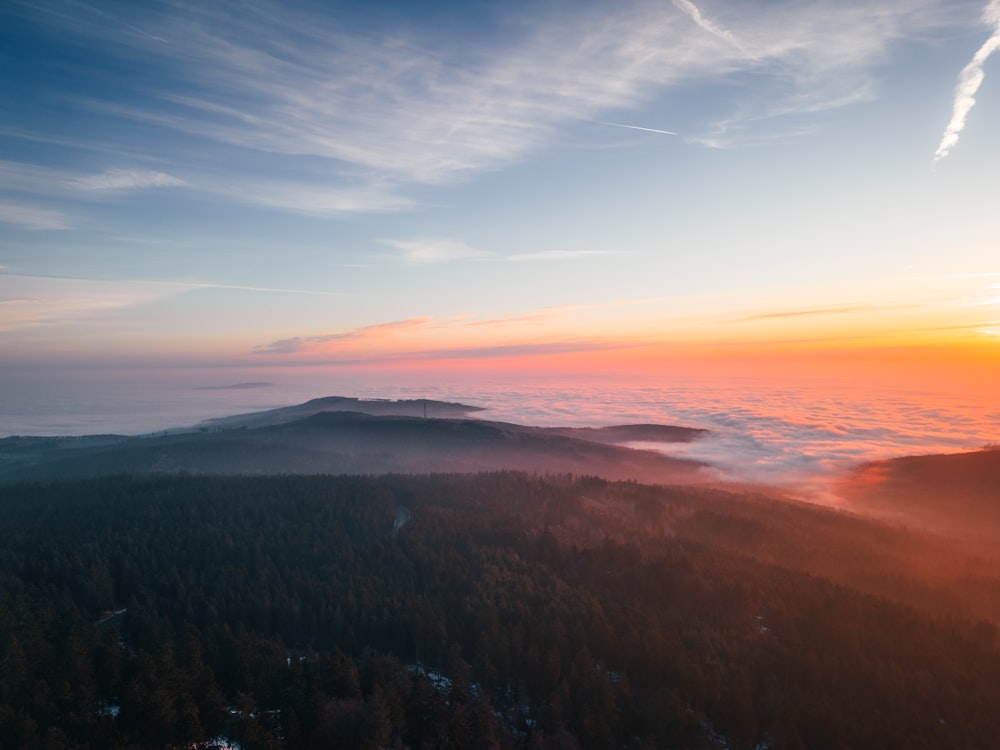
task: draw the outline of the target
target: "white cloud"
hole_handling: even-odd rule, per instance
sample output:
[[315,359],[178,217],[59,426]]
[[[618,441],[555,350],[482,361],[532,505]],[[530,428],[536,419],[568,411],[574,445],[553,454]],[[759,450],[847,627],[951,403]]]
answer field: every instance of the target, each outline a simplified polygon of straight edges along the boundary
[[0,160],[0,175],[5,189],[41,195],[77,198],[83,196],[143,189],[186,186],[186,181],[161,171],[137,169],[111,169],[97,173],[79,171],[20,162]]
[[[554,14],[537,5],[531,18],[519,18],[521,33],[492,45],[452,43],[445,49],[436,40],[402,32],[348,35],[327,19],[278,12],[267,3],[251,4],[241,18],[222,25],[189,9],[177,28],[162,32],[171,42],[149,50],[173,56],[174,64],[196,68],[212,94],[199,96],[168,90],[155,91],[160,105],[116,107],[115,112],[247,148],[279,153],[321,156],[373,170],[401,181],[442,184],[517,158],[555,136],[559,126],[612,109],[628,108],[648,100],[657,88],[683,81],[710,79],[746,70],[792,83],[781,98],[810,107],[867,83],[865,68],[883,58],[891,42],[940,21],[939,4],[929,0],[852,3],[781,3],[725,8],[726,30],[686,0],[678,0],[679,13],[658,3],[639,2],[577,10],[570,16]],[[686,19],[712,33],[691,35]]]
[[86,175],[70,178],[68,182],[73,187],[88,190],[107,190],[114,191],[144,189],[148,188],[182,186],[187,185],[184,181],[164,172],[143,170],[112,169],[99,174]]
[[168,285],[130,281],[91,280],[8,274],[0,274],[0,298],[16,300],[17,304],[0,307],[0,332],[8,332],[48,325],[77,323],[86,316],[109,310],[133,306],[176,294],[179,290]]
[[[121,121],[150,123],[222,154],[216,167],[228,182],[209,179],[199,163],[181,172],[200,188],[284,210],[323,214],[403,209],[413,203],[406,191],[414,185],[449,185],[522,159],[535,150],[557,141],[570,125],[647,105],[676,85],[727,82],[733,114],[692,134],[690,141],[726,145],[743,138],[755,139],[771,119],[841,107],[874,96],[871,68],[886,58],[895,42],[954,22],[962,13],[939,0],[859,0],[747,3],[636,0],[574,7],[542,2],[498,18],[488,40],[479,35],[438,37],[428,27],[356,28],[337,19],[261,0],[241,4],[238,16],[228,12],[229,6],[180,2],[158,17],[130,9],[117,27],[111,18],[59,19],[74,34],[91,35],[137,64],[150,60],[158,75],[142,77],[142,89],[119,92],[114,101],[90,99],[83,104]],[[252,163],[276,155],[298,157],[281,190],[264,190],[263,168]],[[135,176],[105,173],[105,189],[163,185]],[[168,133],[156,147],[180,163],[189,157]],[[223,162],[234,156],[236,148],[252,158]]]
[[482,258],[490,255],[489,253],[473,248],[462,242],[443,238],[418,238],[410,240],[382,240],[382,243],[401,251],[403,259],[410,263],[419,264],[440,262],[454,260]]
[[507,256],[506,259],[512,261],[557,261],[578,259],[598,256],[617,255],[625,254],[619,251],[601,250],[548,250],[539,252],[515,254]]
[[[280,294],[288,294],[312,296],[347,297],[357,297],[353,293],[324,290],[315,290],[280,287],[272,287],[211,282],[158,280],[129,280],[121,283],[153,287],[158,289],[173,290],[173,294],[185,291],[204,289],[215,289]],[[108,282],[94,281],[93,283],[112,283]],[[52,277],[31,277],[35,278],[54,278]]]
[[331,333],[306,336],[298,336],[274,341],[268,344],[254,347],[252,354],[289,354],[322,347],[329,353],[334,349],[382,342],[401,336],[405,338],[408,334],[416,333],[427,327],[431,321],[427,318],[412,318],[403,320],[375,324],[359,328]]
[[4,189],[39,194],[51,193],[58,189],[67,176],[66,172],[47,167],[4,160],[0,160],[0,179]]
[[129,191],[171,187],[182,187],[225,198],[293,212],[318,215],[407,209],[413,206],[413,201],[400,194],[395,186],[383,182],[363,181],[342,187],[333,187],[320,182],[299,180],[249,177],[238,179],[197,171],[198,167],[191,168],[192,180],[184,180],[162,171],[129,169],[115,169],[92,173],[0,160],[0,177],[7,189],[44,196],[57,196],[64,199],[85,198],[105,198]]
[[86,316],[105,311],[142,305],[188,292],[200,290],[231,290],[258,293],[337,297],[356,296],[345,292],[245,285],[209,282],[136,279],[89,279],[39,275],[2,273],[4,267],[0,266],[0,305],[7,309],[0,309],[0,331],[11,331],[47,325],[73,323]]
[[738,46],[738,42],[730,32],[718,26],[710,20],[704,17],[697,6],[690,0],[673,0],[674,5],[685,13],[701,28],[707,32],[723,39]]
[[70,229],[72,225],[70,218],[65,214],[57,210],[16,202],[0,201],[0,223],[6,223],[32,230],[63,230]]
[[415,201],[402,195],[392,186],[375,183],[368,184],[362,183],[353,187],[334,187],[320,184],[291,181],[248,179],[234,185],[217,179],[201,186],[205,191],[221,195],[229,199],[239,200],[291,212],[318,215],[405,210],[413,206]]
[[965,126],[968,115],[976,102],[975,96],[985,76],[984,65],[987,59],[1000,48],[1000,0],[991,0],[982,12],[982,20],[993,27],[993,32],[989,39],[982,45],[960,74],[953,104],[953,113],[935,153],[935,161],[945,158],[957,143],[960,135]]

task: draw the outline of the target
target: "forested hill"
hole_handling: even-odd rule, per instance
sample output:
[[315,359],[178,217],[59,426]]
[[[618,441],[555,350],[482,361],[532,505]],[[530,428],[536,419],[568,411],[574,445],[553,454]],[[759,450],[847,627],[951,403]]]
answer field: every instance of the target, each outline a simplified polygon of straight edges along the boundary
[[273,409],[206,420],[202,425],[210,428],[263,427],[294,421],[325,412],[352,412],[378,416],[399,416],[445,418],[460,418],[485,410],[481,407],[459,403],[425,399],[390,399],[372,398],[364,399],[340,396],[326,396],[312,399],[301,404]]
[[989,447],[978,451],[946,455],[911,456],[864,464],[838,485],[837,490],[851,507],[861,512],[879,514],[903,519],[907,522],[981,538],[1000,545],[1000,447]]
[[595,430],[557,430],[472,419],[450,419],[407,416],[381,416],[341,411],[324,411],[290,421],[269,416],[264,426],[204,426],[200,431],[127,438],[8,438],[0,441],[0,480],[98,477],[109,474],[275,474],[360,474],[465,472],[510,469],[542,472],[595,474],[608,478],[664,483],[690,482],[704,479],[704,464],[607,443],[637,435],[657,434],[660,442],[690,440],[703,431],[686,428],[651,425],[625,426]]
[[1000,590],[996,563],[968,560],[959,545],[810,506],[708,490],[502,473],[475,476],[118,478],[0,487],[0,748],[193,748],[220,737],[243,748],[733,748],[996,748],[1000,665],[995,622],[976,610]]

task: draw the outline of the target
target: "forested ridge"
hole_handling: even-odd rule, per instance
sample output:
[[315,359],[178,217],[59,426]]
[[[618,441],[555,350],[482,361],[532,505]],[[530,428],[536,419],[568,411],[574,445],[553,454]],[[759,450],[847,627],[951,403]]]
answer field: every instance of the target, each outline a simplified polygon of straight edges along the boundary
[[[260,414],[240,415],[204,424],[196,431],[182,431],[143,436],[11,437],[0,439],[0,483],[95,478],[115,474],[144,475],[256,475],[295,474],[380,475],[394,473],[471,473],[506,470],[583,474],[596,473],[609,479],[634,479],[655,483],[704,482],[705,463],[672,457],[660,452],[627,448],[617,443],[646,439],[662,442],[694,441],[705,430],[663,425],[621,425],[604,428],[547,428],[493,421],[340,411],[318,411],[329,401],[325,399]],[[429,402],[432,413],[460,406]],[[408,402],[411,412],[420,402]],[[385,411],[397,401],[373,412]]]
[[[355,477],[120,477],[0,487],[0,744],[4,748],[188,748],[221,736],[248,748],[402,747],[561,748],[669,747],[688,748],[992,748],[1000,742],[994,714],[1000,702],[1000,666],[994,609],[1000,587],[995,560],[963,554],[959,545],[823,509],[746,494],[504,472],[474,475]],[[410,520],[393,524],[402,507]]]

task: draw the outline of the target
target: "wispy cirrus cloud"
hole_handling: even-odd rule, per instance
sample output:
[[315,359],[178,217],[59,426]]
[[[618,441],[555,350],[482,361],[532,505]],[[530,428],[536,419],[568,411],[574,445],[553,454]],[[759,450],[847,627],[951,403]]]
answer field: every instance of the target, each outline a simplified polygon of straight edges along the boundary
[[[870,101],[880,96],[877,68],[889,59],[898,45],[908,40],[927,38],[931,32],[968,24],[968,9],[957,3],[945,3],[934,0],[888,0],[864,3],[850,0],[840,3],[769,3],[765,5],[701,3],[696,7],[711,9],[712,16],[725,18],[725,25],[691,16],[694,23],[730,47],[737,62],[728,76],[733,80],[752,75],[756,85],[745,91],[735,86],[730,111],[706,125],[701,132],[690,134],[687,139],[709,147],[722,148],[794,138],[813,132],[823,113]],[[682,0],[676,4],[682,8],[693,4]]]
[[625,251],[580,249],[576,250],[565,249],[506,254],[495,253],[475,248],[460,240],[449,238],[424,237],[404,240],[396,239],[384,239],[379,241],[383,244],[399,251],[399,258],[408,263],[415,264],[426,264],[460,260],[476,260],[491,259],[497,261],[524,262],[549,261],[569,261],[597,257],[629,254]]
[[355,295],[332,291],[246,285],[212,282],[134,279],[98,279],[7,273],[0,265],[0,304],[7,307],[0,312],[0,331],[13,331],[42,326],[75,322],[85,316],[104,311],[129,308],[200,290],[227,290],[266,294],[342,297]]
[[186,185],[185,181],[166,173],[152,170],[114,169],[97,174],[85,175],[69,178],[68,182],[71,187],[87,190],[104,191],[120,191],[164,187],[174,187]]
[[755,314],[746,316],[741,320],[760,320],[790,318],[818,316],[859,313],[885,309],[881,307],[872,305],[835,305],[825,307],[807,308]]
[[236,201],[245,202],[293,213],[307,214],[315,216],[361,213],[370,213],[405,210],[414,206],[416,201],[404,195],[397,187],[376,182],[360,184],[355,186],[335,186],[312,180],[250,178],[238,184],[215,178],[208,178],[199,185],[203,191]]
[[643,346],[634,342],[599,340],[581,337],[570,340],[550,340],[526,343],[468,346],[423,350],[406,355],[411,358],[424,360],[481,359],[509,357],[544,356],[564,354],[618,350]]
[[0,160],[0,175],[7,190],[64,200],[80,200],[105,199],[126,193],[166,188],[184,188],[208,195],[304,214],[322,215],[405,209],[413,206],[413,201],[399,194],[396,187],[376,182],[336,188],[314,178],[285,179],[266,176],[252,176],[233,181],[232,176],[222,177],[197,165],[187,167],[186,180],[164,171],[144,169],[109,169],[102,172],[90,172]]
[[656,300],[628,299],[597,303],[548,306],[527,312],[492,318],[483,318],[472,315],[456,315],[443,318],[417,317],[326,333],[288,337],[254,347],[252,354],[269,355],[303,354],[313,357],[335,356],[339,362],[360,363],[365,362],[406,360],[465,359],[629,348],[649,343],[617,335],[597,335],[592,329],[587,336],[569,332],[565,325],[568,321],[593,311],[649,304]]
[[363,344],[369,342],[383,342],[388,338],[425,329],[431,322],[429,318],[412,318],[404,320],[375,324],[355,329],[319,335],[293,337],[277,340],[268,344],[255,347],[252,354],[290,354],[322,348],[326,352],[330,352],[329,344]]
[[1000,48],[1000,0],[991,0],[983,10],[981,19],[992,28],[992,34],[977,51],[970,62],[961,71],[954,99],[952,117],[946,128],[935,154],[935,161],[945,158],[957,143],[966,123],[967,118],[976,101],[975,96],[985,77],[984,65],[988,58]]
[[[99,42],[100,53],[132,64],[138,75],[121,77],[113,97],[95,88],[74,99],[82,110],[116,122],[156,128],[165,137],[156,141],[157,152],[179,162],[193,143],[203,155],[218,152],[220,178],[213,192],[282,210],[333,213],[397,210],[413,204],[412,187],[454,184],[518,161],[561,138],[568,126],[613,112],[617,115],[668,95],[674,86],[726,82],[732,93],[730,116],[701,124],[687,136],[693,142],[723,145],[755,137],[776,118],[813,114],[875,96],[871,69],[888,55],[895,42],[959,20],[962,13],[936,0],[896,0],[744,4],[677,0],[672,4],[635,1],[575,7],[570,14],[559,4],[540,3],[521,10],[496,7],[496,34],[443,41],[431,27],[400,23],[356,29],[336,17],[262,0],[242,3],[237,14],[228,5],[180,2],[150,10],[122,4],[99,12],[89,6],[42,6],[41,19],[85,43]],[[287,191],[241,190],[241,186],[268,183],[262,170],[270,155],[309,158],[310,170],[285,175]],[[742,93],[741,77],[764,83]],[[189,164],[181,180],[205,187],[187,176],[201,166]],[[667,134],[673,131],[627,124],[629,128]]]
[[63,230],[70,229],[73,225],[73,219],[67,214],[58,210],[26,203],[0,200],[0,222],[31,230]]
[[281,354],[308,353],[312,355],[309,362],[322,364],[365,365],[388,363],[496,359],[508,357],[539,357],[568,354],[619,350],[638,347],[643,345],[631,342],[576,338],[569,340],[548,340],[525,343],[486,344],[480,345],[431,348],[389,348],[367,351],[355,349],[341,351],[317,348],[308,344],[313,343],[312,336],[302,340],[290,339],[284,342],[275,342],[271,346],[282,344],[279,348],[268,350],[260,348],[254,350],[253,354]]
[[180,281],[159,280],[155,281],[129,281],[123,283],[138,284],[148,284],[160,287],[170,288],[182,291],[203,289],[208,290],[214,289],[255,292],[271,294],[281,294],[334,297],[353,297],[358,295],[347,292],[307,289],[233,284],[216,282]]
[[488,319],[482,319],[470,318],[460,321],[465,327],[474,328],[491,328],[498,329],[543,323],[551,319],[554,313],[550,310],[542,310],[537,312],[521,315],[514,315]]
[[525,261],[564,261],[611,255],[623,255],[628,253],[623,251],[605,250],[548,250],[528,253],[519,253],[505,256],[505,260],[518,262]]
[[699,28],[726,41],[738,46],[738,42],[731,32],[720,27],[711,20],[704,17],[699,8],[690,0],[673,0],[673,4],[691,18]]
[[0,332],[6,333],[56,324],[74,324],[87,316],[111,310],[132,307],[176,294],[177,290],[159,284],[35,276],[0,273],[0,297],[8,303],[0,307]]
[[491,254],[472,247],[461,241],[444,238],[418,238],[407,240],[385,239],[381,243],[400,251],[400,257],[407,262],[417,264],[435,263],[456,260],[483,258]]
[[[177,127],[205,129],[215,137],[285,153],[315,153],[380,171],[402,181],[441,184],[515,160],[556,136],[563,125],[610,109],[629,108],[649,100],[660,87],[745,73],[773,76],[784,94],[776,94],[769,111],[813,110],[855,100],[848,93],[871,87],[867,67],[883,58],[892,42],[939,20],[936,1],[754,5],[739,13],[726,11],[727,30],[688,0],[675,4],[680,11],[640,2],[584,9],[570,17],[543,11],[522,23],[523,34],[483,49],[454,48],[454,57],[426,47],[428,41],[403,34],[377,41],[378,61],[367,41],[326,34],[331,44],[309,61],[205,42],[200,48],[213,57],[210,69],[246,88],[247,99],[266,106],[252,109],[231,100],[222,110],[216,100],[177,100],[187,110],[175,114]],[[301,97],[303,82],[315,87],[323,96]],[[690,35],[686,18],[708,34]],[[249,86],[245,78],[275,71]],[[295,113],[297,125],[289,128],[287,114]],[[289,86],[291,75],[299,76],[299,85]],[[365,91],[358,91],[358,78],[366,81]],[[217,115],[212,122],[196,113]],[[334,67],[345,74],[329,76]]]
[[162,171],[143,169],[109,169],[102,172],[92,172],[5,160],[0,160],[0,175],[3,190],[38,196],[46,199],[57,198],[62,200],[103,198],[110,194],[169,187],[187,186],[184,180]]

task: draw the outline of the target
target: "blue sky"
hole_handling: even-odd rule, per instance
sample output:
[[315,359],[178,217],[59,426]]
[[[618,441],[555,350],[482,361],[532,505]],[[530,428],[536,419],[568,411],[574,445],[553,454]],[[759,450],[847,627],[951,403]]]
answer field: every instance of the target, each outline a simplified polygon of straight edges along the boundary
[[7,0],[0,12],[0,343],[7,366],[50,367],[62,364],[255,364],[365,362],[617,351],[621,347],[759,342],[776,347],[807,341],[925,342],[946,331],[993,348],[1000,333],[1000,231],[997,220],[1000,114],[1000,4],[943,0],[575,3],[555,2],[430,4],[22,2]]

